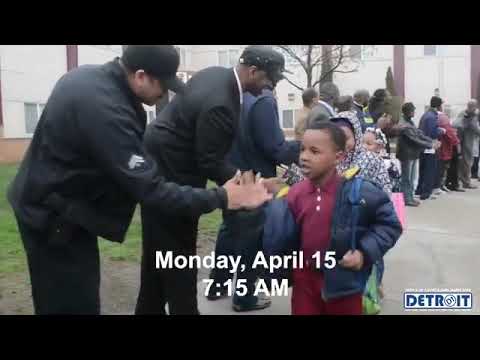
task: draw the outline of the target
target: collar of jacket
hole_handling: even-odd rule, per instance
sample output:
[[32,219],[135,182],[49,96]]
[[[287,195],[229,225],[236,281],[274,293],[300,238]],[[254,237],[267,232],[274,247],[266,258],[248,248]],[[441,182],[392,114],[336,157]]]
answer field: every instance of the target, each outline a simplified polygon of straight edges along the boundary
[[105,64],[106,69],[118,83],[127,96],[137,115],[137,120],[142,127],[142,129],[145,129],[147,120],[146,113],[141,101],[134,93],[131,89],[128,83],[127,77],[125,71],[120,64],[120,58],[116,57],[114,60]]
[[365,107],[355,101],[353,101],[353,105],[357,107],[359,110],[364,111],[366,111],[364,110],[368,107]]
[[319,104],[323,105],[325,107],[332,117],[337,115],[334,109],[331,105],[326,102],[322,100],[319,100]]
[[408,118],[402,115],[402,120],[403,118],[404,122],[408,123],[408,124],[413,126],[415,125],[412,119],[413,118]]

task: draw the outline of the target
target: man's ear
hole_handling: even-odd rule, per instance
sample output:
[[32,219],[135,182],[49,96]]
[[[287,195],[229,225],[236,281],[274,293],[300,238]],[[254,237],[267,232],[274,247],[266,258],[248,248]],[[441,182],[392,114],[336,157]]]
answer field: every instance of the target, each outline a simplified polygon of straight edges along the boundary
[[345,151],[338,151],[336,154],[336,164],[340,163],[345,157],[346,154]]
[[256,74],[256,73],[258,70],[257,66],[256,66],[253,65],[248,68],[248,72],[249,78],[254,78]]
[[143,80],[145,78],[146,74],[144,70],[143,70],[140,69],[135,72],[135,77],[140,80]]

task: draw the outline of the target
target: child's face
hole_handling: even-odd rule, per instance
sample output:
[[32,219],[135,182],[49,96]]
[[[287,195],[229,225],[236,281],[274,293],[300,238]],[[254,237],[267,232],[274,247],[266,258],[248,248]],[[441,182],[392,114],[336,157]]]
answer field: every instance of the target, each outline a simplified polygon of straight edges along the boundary
[[369,151],[379,153],[381,149],[381,146],[376,142],[376,138],[374,133],[370,132],[366,132],[363,137],[363,141],[365,148]]
[[305,132],[303,139],[300,156],[300,166],[305,177],[314,181],[318,180],[323,176],[333,170],[344,155],[344,152],[338,150],[329,133],[324,130],[312,130],[310,129]]

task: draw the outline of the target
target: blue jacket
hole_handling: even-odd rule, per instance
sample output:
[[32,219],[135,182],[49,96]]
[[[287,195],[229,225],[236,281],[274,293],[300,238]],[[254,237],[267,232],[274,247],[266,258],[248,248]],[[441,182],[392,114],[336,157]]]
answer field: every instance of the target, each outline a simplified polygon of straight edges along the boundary
[[[324,273],[325,283],[322,295],[326,300],[363,292],[370,274],[372,264],[383,257],[388,250],[393,247],[403,232],[392,203],[387,194],[376,185],[364,180],[360,188],[360,205],[358,220],[355,227],[356,248],[363,252],[365,261],[364,266],[359,272],[343,268],[338,263],[347,251],[352,248],[352,236],[353,226],[352,221],[353,205],[349,198],[351,192],[353,181],[349,180],[344,180],[337,190],[337,194],[331,229],[331,241],[328,251],[335,251],[337,265],[332,269],[318,269]],[[266,212],[267,219],[263,219],[267,225],[276,227],[276,229],[264,229],[265,235],[278,234],[278,241],[284,243],[276,245],[273,239],[264,238],[264,252],[270,255],[283,255],[294,247],[299,250],[300,242],[298,238],[300,231],[293,220],[293,215],[284,204],[281,199],[277,199],[271,204],[276,210]],[[280,272],[273,277],[285,276],[284,272]],[[326,254],[321,254],[323,258]]]
[[438,125],[438,113],[433,110],[429,110],[424,114],[420,120],[419,125],[419,129],[423,130],[423,134],[433,139],[438,139],[442,133]]
[[230,151],[227,158],[231,163],[241,170],[253,170],[261,173],[263,177],[276,177],[276,166],[282,164],[288,165],[299,160],[300,144],[298,141],[286,141],[283,131],[280,127],[277,103],[271,91],[265,89],[263,93],[260,97],[255,97],[249,93],[244,93],[242,112],[237,133]]

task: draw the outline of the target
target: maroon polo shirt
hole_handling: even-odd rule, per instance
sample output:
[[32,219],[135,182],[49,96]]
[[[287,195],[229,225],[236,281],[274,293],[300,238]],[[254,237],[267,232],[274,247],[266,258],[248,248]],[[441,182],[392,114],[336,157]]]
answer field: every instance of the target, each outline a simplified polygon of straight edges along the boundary
[[342,178],[336,172],[328,178],[323,187],[316,185],[307,179],[297,184],[291,188],[287,196],[288,204],[294,215],[296,222],[300,227],[301,235],[301,247],[306,261],[310,259],[315,252],[320,251],[322,260],[330,243],[330,233],[333,213],[335,204],[336,192]]

